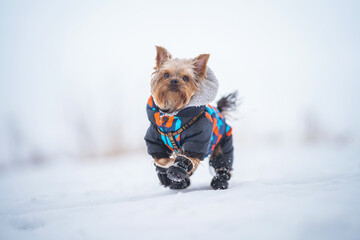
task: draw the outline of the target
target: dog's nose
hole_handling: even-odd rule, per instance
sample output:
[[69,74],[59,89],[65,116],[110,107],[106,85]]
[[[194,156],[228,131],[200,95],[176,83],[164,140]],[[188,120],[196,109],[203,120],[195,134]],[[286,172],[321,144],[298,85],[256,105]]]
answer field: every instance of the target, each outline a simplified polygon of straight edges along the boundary
[[171,85],[176,85],[178,82],[178,80],[174,79],[173,79],[170,81]]

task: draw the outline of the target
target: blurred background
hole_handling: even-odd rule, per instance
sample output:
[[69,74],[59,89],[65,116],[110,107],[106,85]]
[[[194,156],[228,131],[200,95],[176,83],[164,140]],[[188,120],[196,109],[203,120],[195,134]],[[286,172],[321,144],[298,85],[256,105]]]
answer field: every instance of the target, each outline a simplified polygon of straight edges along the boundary
[[220,82],[219,96],[238,89],[243,103],[239,110],[230,121],[234,127],[235,145],[240,149],[269,147],[286,148],[290,145],[308,146],[321,145],[329,149],[336,149],[351,145],[359,146],[360,122],[360,82],[359,78],[360,54],[360,3],[355,1],[222,1],[72,1],[0,1],[0,170],[16,166],[38,164],[67,157],[74,159],[90,159],[94,157],[115,156],[131,152],[145,152],[144,134],[149,124],[145,112],[145,105],[150,93],[149,84],[155,57],[155,45],[165,46],[175,57],[190,58],[202,53],[211,53],[209,65],[214,71]]
[[[360,235],[360,43],[360,1],[309,1],[211,1],[124,1],[92,1],[0,0],[0,239],[159,239],[163,238],[182,239],[349,239],[358,240]],[[238,89],[242,104],[227,120],[233,128],[235,154],[234,169],[228,190],[222,192],[210,190],[211,177],[206,159],[198,168],[188,189],[176,192],[160,186],[151,158],[147,153],[143,138],[149,124],[145,109],[150,93],[150,81],[155,61],[155,45],[163,46],[177,58],[192,58],[203,53],[210,53],[209,64],[220,82],[218,97]]]

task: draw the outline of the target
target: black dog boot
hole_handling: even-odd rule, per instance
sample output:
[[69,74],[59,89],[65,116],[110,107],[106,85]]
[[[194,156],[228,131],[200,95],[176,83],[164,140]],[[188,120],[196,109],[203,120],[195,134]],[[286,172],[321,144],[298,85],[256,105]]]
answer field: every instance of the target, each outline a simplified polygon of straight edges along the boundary
[[178,156],[177,156],[175,160],[174,165],[169,167],[167,170],[167,177],[171,180],[177,182],[181,182],[185,180],[189,172],[190,173],[192,169],[193,171],[194,165],[191,160],[184,156],[180,156],[182,155]]
[[179,182],[172,181],[172,182],[169,187],[171,189],[177,190],[182,189],[183,189],[187,188],[190,184],[190,180],[188,176],[185,179]]
[[160,181],[161,184],[166,187],[170,185],[172,182],[167,176],[166,170],[168,169],[164,168],[163,168],[159,166],[156,166],[156,172]]
[[217,169],[216,172],[216,176],[212,179],[211,183],[211,187],[215,190],[219,190],[219,189],[223,190],[228,188],[228,180],[229,180],[231,176],[230,169]]

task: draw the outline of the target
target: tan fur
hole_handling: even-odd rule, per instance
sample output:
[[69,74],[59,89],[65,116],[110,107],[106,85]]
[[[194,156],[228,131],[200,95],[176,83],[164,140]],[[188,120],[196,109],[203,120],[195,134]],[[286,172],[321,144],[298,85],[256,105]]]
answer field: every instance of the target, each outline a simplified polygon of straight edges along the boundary
[[162,158],[158,159],[154,158],[155,165],[165,168],[167,168],[174,164],[174,159],[172,158]]
[[[163,47],[156,46],[157,52],[156,61],[156,65],[154,68],[153,77],[151,81],[151,93],[156,104],[162,110],[170,113],[181,110],[184,106],[188,104],[191,98],[197,91],[200,85],[201,81],[204,81],[206,77],[206,67],[210,54],[202,54],[193,59],[179,59],[177,58],[173,59],[170,53]],[[170,85],[170,81],[174,79],[178,81],[176,88],[176,90],[171,90],[175,88]],[[184,76],[187,76],[189,80],[186,83],[183,79]],[[165,73],[169,73],[169,78],[164,78]]]
[[212,158],[216,158],[216,157],[224,155],[223,154],[222,149],[219,143],[215,148],[211,155]]
[[[161,159],[154,158],[154,161],[155,165],[165,168],[168,168],[174,164],[174,158],[159,158]],[[186,158],[190,159],[193,165],[193,167],[192,169],[188,174],[190,177],[197,168],[200,163],[200,160],[196,158],[192,158],[188,157]]]
[[197,74],[202,75],[206,77],[206,68],[208,60],[210,55],[208,54],[200,54],[199,56],[194,59],[195,72],[197,72]]
[[194,158],[186,157],[188,158],[192,161],[193,165],[193,167],[191,171],[189,173],[188,171],[188,176],[191,176],[193,173],[197,168],[200,163],[200,160],[196,158]]
[[156,64],[155,68],[159,68],[166,60],[167,62],[167,60],[172,58],[171,54],[164,48],[159,46],[156,46],[157,52],[156,60]]

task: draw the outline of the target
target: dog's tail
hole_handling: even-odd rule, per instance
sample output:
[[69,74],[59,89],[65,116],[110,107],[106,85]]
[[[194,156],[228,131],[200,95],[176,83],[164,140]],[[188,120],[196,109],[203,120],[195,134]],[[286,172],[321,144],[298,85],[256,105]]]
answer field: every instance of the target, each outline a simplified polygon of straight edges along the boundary
[[236,91],[234,92],[222,97],[217,103],[217,108],[221,113],[225,113],[225,114],[232,111],[235,111],[238,105],[241,103],[238,98],[238,91]]

